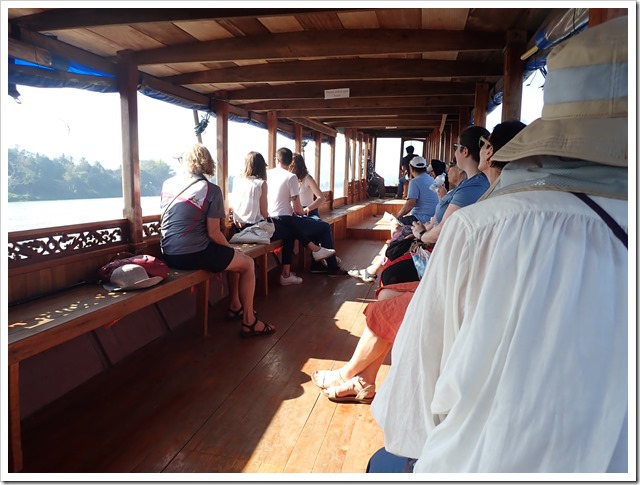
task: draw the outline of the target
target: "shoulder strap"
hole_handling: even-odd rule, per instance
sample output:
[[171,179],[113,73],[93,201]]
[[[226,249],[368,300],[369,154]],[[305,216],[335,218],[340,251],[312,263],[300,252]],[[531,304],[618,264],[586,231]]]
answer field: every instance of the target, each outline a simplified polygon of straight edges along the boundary
[[603,208],[584,193],[570,192],[581,200],[597,213],[610,228],[614,234],[624,245],[628,250],[628,235],[622,228]]
[[162,220],[165,214],[169,208],[177,198],[189,188],[196,183],[200,181],[205,181],[207,180],[203,177],[199,177],[188,185],[175,195],[167,205],[164,210],[160,218],[162,222]]

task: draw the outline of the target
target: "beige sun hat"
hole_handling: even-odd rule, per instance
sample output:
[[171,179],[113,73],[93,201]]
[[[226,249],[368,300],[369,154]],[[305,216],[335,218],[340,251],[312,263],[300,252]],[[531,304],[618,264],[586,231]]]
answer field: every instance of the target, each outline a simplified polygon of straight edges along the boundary
[[544,103],[541,118],[535,120],[492,156],[493,161],[508,162],[536,155],[551,155],[595,162],[601,164],[622,167],[628,166],[628,20],[626,15],[588,29],[554,48],[547,58],[548,73],[544,87]]
[[159,283],[164,279],[160,276],[149,277],[146,271],[142,266],[135,264],[126,264],[116,269],[112,272],[109,283],[103,283],[104,288],[111,291],[120,291],[142,289],[150,287]]

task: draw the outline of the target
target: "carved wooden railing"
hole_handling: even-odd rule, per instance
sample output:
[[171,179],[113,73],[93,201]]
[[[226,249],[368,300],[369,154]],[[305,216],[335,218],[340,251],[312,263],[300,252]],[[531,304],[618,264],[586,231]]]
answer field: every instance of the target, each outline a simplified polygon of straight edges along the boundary
[[[63,258],[90,253],[111,248],[121,247],[132,243],[130,233],[128,220],[123,219],[114,220],[13,232],[8,234],[8,268],[17,268],[42,263],[53,262]],[[143,242],[152,243],[160,240],[160,230],[159,215],[143,217]]]

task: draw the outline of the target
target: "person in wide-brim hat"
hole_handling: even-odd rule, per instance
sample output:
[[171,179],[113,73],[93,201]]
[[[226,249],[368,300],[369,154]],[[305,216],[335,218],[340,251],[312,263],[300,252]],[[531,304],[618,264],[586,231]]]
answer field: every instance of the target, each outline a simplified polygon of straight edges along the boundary
[[419,473],[626,473],[635,478],[633,447],[629,450],[629,396],[635,396],[633,381],[629,382],[629,327],[629,283],[628,228],[628,141],[627,86],[628,21],[624,16],[590,28],[564,41],[550,53],[542,116],[521,131],[490,159],[506,163],[495,189],[487,199],[457,211],[448,218],[393,343],[390,368],[371,405],[371,412],[383,431],[386,455],[380,452],[370,461],[370,472],[386,471],[377,465],[389,454],[404,458],[396,471],[407,470]]
[[534,121],[502,148],[493,155],[492,160],[505,162],[518,160],[534,155],[553,155],[595,162],[601,164],[622,167],[628,166],[628,75],[627,16],[609,21],[617,27],[602,29],[592,28],[582,33],[581,42],[566,42],[553,49],[547,60],[548,73],[544,87],[544,104],[541,117]]

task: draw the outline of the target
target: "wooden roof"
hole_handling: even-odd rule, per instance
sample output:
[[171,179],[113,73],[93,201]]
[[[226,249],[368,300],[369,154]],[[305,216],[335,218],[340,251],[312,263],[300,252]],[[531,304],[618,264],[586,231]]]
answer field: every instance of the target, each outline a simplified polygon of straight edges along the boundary
[[[492,8],[488,9],[450,8],[327,9],[80,8],[52,9],[9,8],[8,13],[10,28],[9,54],[15,56],[44,56],[56,54],[117,73],[116,61],[125,54],[158,90],[213,106],[212,100],[228,101],[231,114],[264,122],[268,111],[277,111],[278,120],[293,126],[293,122],[329,134],[340,128],[352,128],[377,136],[424,136],[445,122],[469,114],[474,105],[476,83],[488,83],[491,89],[501,82],[507,33],[516,30],[530,39],[553,9]],[[349,88],[349,98],[325,99],[325,90]]]

